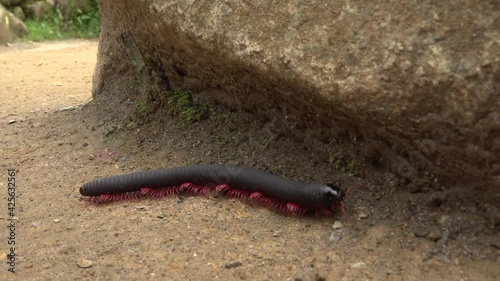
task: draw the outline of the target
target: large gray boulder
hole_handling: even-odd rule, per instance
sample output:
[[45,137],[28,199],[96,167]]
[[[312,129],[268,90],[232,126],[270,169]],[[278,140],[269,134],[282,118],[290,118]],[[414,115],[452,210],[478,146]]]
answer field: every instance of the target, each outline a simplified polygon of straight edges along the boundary
[[20,38],[28,33],[26,26],[23,22],[7,10],[4,7],[0,5],[0,44],[8,43]]
[[206,93],[213,91],[224,92],[234,105],[251,108],[267,101],[278,102],[279,106],[302,118],[313,118],[323,125],[324,130],[348,136],[360,146],[367,157],[382,164],[394,173],[413,181],[426,180],[435,176],[460,181],[483,179],[500,180],[500,1],[350,1],[346,0],[288,1],[237,1],[179,0],[149,1],[109,0],[100,2],[103,19],[98,61],[95,73],[93,91],[95,97],[106,98],[116,93],[123,70],[132,65],[128,60],[123,42],[134,42],[149,71],[160,77],[167,77],[171,86]]

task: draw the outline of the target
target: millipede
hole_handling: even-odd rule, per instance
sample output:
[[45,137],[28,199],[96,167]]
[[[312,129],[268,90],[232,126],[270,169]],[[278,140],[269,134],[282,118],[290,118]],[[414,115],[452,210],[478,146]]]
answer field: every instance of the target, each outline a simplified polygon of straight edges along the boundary
[[350,193],[352,187],[345,192],[334,184],[302,183],[269,173],[250,168],[228,165],[208,164],[167,168],[155,170],[136,172],[96,179],[81,186],[80,191],[81,195],[85,196],[85,200],[96,204],[105,203],[127,199],[137,199],[143,197],[151,197],[155,198],[186,193],[196,195],[206,195],[214,193],[249,202],[254,202],[268,208],[282,213],[286,215],[332,215],[336,209],[340,209],[345,217],[349,218],[345,210],[344,201],[346,194]]

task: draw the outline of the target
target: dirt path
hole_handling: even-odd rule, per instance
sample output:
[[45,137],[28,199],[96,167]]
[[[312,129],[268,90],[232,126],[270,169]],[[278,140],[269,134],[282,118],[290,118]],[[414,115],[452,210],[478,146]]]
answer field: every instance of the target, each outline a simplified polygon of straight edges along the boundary
[[[167,127],[155,140],[150,133],[157,127],[145,125],[126,135],[115,131],[102,112],[98,115],[92,106],[82,106],[91,100],[90,90],[97,49],[96,41],[69,41],[56,43],[22,44],[0,48],[0,116],[1,190],[0,219],[8,226],[7,169],[16,169],[16,248],[15,267],[18,280],[310,280],[497,280],[500,275],[499,245],[497,232],[492,234],[491,225],[478,228],[478,223],[489,224],[479,219],[483,210],[464,204],[464,210],[452,207],[456,202],[451,199],[432,210],[433,224],[447,225],[451,221],[456,222],[460,230],[451,232],[450,239],[445,239],[446,232],[425,226],[420,230],[414,227],[418,222],[404,212],[409,208],[417,209],[404,194],[392,194],[376,199],[362,191],[352,197],[350,210],[357,215],[353,221],[339,220],[343,225],[332,228],[336,218],[304,218],[286,217],[232,200],[214,198],[182,197],[126,202],[104,206],[89,206],[81,202],[78,187],[95,177],[182,164],[193,161],[191,155],[230,154],[232,150],[212,153],[210,140],[196,142]],[[1,257],[0,280],[14,280],[14,274],[8,272],[8,233],[5,228],[0,233]],[[282,155],[272,149],[265,151],[271,165],[277,166]],[[296,158],[306,157],[309,152],[298,149]],[[262,153],[257,146],[239,146],[243,149],[255,149],[256,154]],[[438,232],[435,239],[427,231]],[[430,212],[426,206],[420,213]]]

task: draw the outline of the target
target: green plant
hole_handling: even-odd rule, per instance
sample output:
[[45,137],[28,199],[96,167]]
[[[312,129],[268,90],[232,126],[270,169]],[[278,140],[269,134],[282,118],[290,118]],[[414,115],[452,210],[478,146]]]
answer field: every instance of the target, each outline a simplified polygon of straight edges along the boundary
[[128,123],[127,123],[126,127],[128,130],[132,130],[136,128],[137,126],[137,122],[133,120],[131,121]]
[[205,109],[195,104],[192,97],[191,93],[186,91],[178,91],[173,90],[169,91],[165,91],[164,93],[167,98],[167,103],[170,107],[174,114],[178,115],[180,120],[179,125],[182,127],[193,124],[200,121],[205,113]]
[[153,109],[153,104],[148,96],[143,98],[140,98],[137,102],[136,108],[136,112],[143,115],[148,113],[152,111]]
[[220,113],[217,113],[215,118],[216,120],[224,125],[228,126],[233,124],[236,119],[238,115],[238,113],[236,112],[223,113],[219,112]]
[[34,41],[51,40],[56,40],[72,38],[93,38],[98,37],[101,27],[101,16],[97,6],[93,10],[86,12],[79,9],[74,9],[71,13],[68,19],[64,18],[59,8],[56,8],[45,20],[39,21],[32,19],[27,19],[25,23],[28,29],[29,33],[25,39]]

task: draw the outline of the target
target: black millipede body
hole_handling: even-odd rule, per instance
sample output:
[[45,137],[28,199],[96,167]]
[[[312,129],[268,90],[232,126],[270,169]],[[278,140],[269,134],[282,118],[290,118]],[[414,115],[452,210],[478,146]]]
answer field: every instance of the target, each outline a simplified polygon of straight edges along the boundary
[[80,189],[80,193],[85,196],[102,196],[126,193],[137,192],[144,188],[155,190],[178,187],[187,183],[195,185],[215,188],[221,186],[225,190],[236,190],[236,193],[246,194],[246,197],[255,198],[261,195],[269,200],[293,205],[303,209],[330,209],[336,204],[342,203],[344,198],[344,191],[332,184],[301,183],[268,173],[249,168],[228,165],[202,164],[131,173],[97,179],[83,185]]

